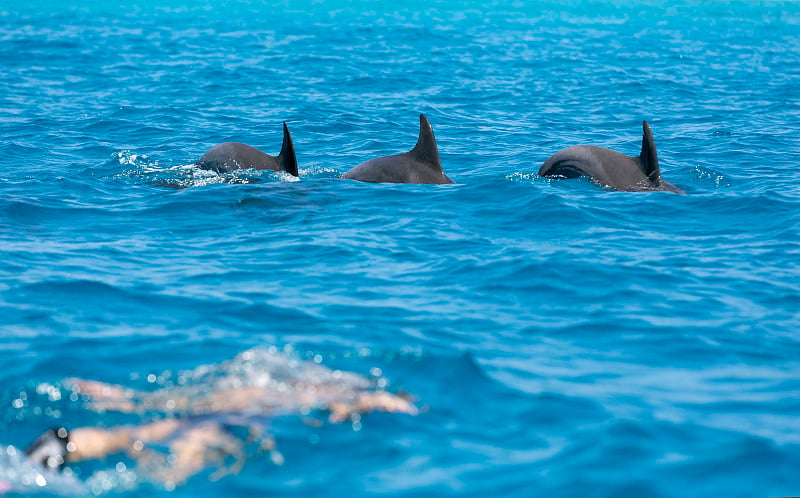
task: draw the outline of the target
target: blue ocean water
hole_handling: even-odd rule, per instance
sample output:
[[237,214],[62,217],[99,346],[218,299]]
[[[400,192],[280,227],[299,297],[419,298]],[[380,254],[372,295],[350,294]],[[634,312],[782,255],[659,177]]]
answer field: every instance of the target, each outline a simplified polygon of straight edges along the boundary
[[[171,492],[146,482],[120,483],[119,471],[133,464],[123,455],[75,467],[75,475],[55,478],[39,491],[55,494],[92,492],[136,496],[677,496],[783,496],[800,494],[800,38],[800,2],[665,2],[291,1],[272,4],[241,1],[0,1],[0,445],[22,447],[52,425],[105,427],[138,421],[113,413],[97,413],[59,393],[59,381],[72,376],[129,384],[225,360],[248,348],[276,346],[301,359],[317,357],[328,367],[366,374],[379,368],[392,391],[409,391],[423,410],[418,416],[370,413],[360,424],[306,425],[297,417],[277,418],[270,428],[286,461],[280,467],[266,457],[250,459],[239,474],[214,481],[204,472]],[[560,148],[588,142],[637,156],[643,119],[653,128],[663,176],[688,194],[608,192],[586,181],[537,178],[540,164]],[[365,159],[408,151],[417,139],[419,112],[431,119],[445,171],[456,185],[378,185],[336,179]],[[299,182],[274,172],[244,171],[219,176],[191,166],[210,146],[237,140],[277,155],[284,120],[293,133],[300,169]]]

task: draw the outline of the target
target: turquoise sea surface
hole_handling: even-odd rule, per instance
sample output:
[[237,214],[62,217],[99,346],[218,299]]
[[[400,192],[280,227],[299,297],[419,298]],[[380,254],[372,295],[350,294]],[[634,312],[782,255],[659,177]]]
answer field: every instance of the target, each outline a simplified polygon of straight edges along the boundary
[[[800,495],[800,2],[594,1],[543,2],[423,1],[155,1],[0,1],[0,494],[174,496],[762,497]],[[311,424],[303,414],[283,414],[266,421],[283,460],[255,454],[235,476],[205,471],[172,490],[155,482],[124,453],[42,477],[19,459],[18,451],[51,426],[102,427],[146,422],[156,415],[95,411],[64,389],[64,378],[81,377],[153,390],[252,348],[364,376],[413,395],[420,414],[373,413],[342,424]],[[653,128],[663,176],[688,194],[611,192],[584,180],[544,179],[536,173],[548,156],[573,144],[595,144],[638,156],[643,119]],[[416,142],[420,112],[432,123],[445,171],[456,185],[386,185],[339,180],[338,176],[366,159],[408,151]],[[269,171],[207,172],[192,165],[210,146],[236,140],[277,155],[284,121],[293,133],[300,179]]]

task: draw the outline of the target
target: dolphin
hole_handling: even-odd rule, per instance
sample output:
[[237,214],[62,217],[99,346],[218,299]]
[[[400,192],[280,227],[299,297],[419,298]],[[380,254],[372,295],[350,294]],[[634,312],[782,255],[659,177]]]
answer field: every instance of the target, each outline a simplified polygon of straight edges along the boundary
[[366,182],[383,183],[447,184],[455,183],[443,172],[433,131],[429,122],[424,114],[420,114],[420,129],[418,141],[413,149],[406,153],[371,159],[356,166],[342,175],[341,178]]
[[284,171],[294,176],[298,176],[298,171],[296,157],[293,142],[287,126],[284,121],[283,126],[283,141],[281,150],[278,156],[274,157],[246,144],[235,142],[227,142],[214,146],[205,153],[196,164],[202,168],[220,172],[250,168],[264,170]]
[[538,175],[543,177],[552,176],[567,178],[586,176],[594,183],[622,191],[666,191],[684,194],[685,192],[673,184],[663,180],[661,176],[653,135],[647,122],[643,120],[643,135],[641,152],[638,157],[631,157],[606,148],[588,145],[578,145],[561,150],[549,158],[539,170]]

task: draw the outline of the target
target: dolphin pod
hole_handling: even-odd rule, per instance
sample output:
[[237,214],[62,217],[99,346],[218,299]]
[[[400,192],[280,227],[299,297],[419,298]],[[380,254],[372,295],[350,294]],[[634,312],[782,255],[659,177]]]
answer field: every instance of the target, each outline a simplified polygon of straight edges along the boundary
[[[584,176],[599,185],[621,191],[666,191],[684,194],[682,189],[662,179],[653,135],[647,122],[643,121],[642,149],[638,157],[630,156],[602,147],[590,145],[571,146],[556,153],[546,160],[538,172],[538,176],[547,177],[574,178]],[[433,130],[426,116],[420,113],[420,128],[417,143],[409,152],[370,159],[345,172],[340,178],[377,183],[449,184],[454,183],[443,171]],[[283,143],[279,156],[273,157],[245,144],[233,142],[227,142],[213,147],[203,155],[196,164],[202,168],[215,170],[219,172],[242,168],[268,169],[287,172],[298,177],[297,165],[293,142],[285,122]]]
[[283,141],[281,150],[278,156],[274,157],[246,144],[235,142],[226,142],[215,146],[208,150],[196,163],[200,168],[213,170],[220,172],[250,168],[264,170],[284,171],[294,176],[298,176],[298,170],[294,146],[287,124],[283,122]]

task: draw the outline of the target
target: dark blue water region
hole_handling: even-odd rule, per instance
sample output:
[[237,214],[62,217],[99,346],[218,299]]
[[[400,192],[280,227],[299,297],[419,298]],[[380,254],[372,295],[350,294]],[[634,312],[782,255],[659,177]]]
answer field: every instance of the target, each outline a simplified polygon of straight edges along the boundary
[[[536,496],[787,496],[800,494],[800,381],[800,172],[800,37],[800,4],[792,2],[435,2],[125,2],[0,3],[0,307],[0,477],[23,494],[119,494],[134,496]],[[37,476],[10,447],[21,449],[49,426],[100,427],[146,423],[164,414],[97,412],[63,388],[65,377],[88,378],[150,390],[167,387],[182,371],[210,368],[250,348],[272,346],[295,358],[366,376],[379,371],[390,392],[409,392],[420,410],[419,414],[373,413],[343,424],[312,424],[299,412],[263,418],[284,460],[254,454],[237,474],[214,480],[209,468],[169,492],[125,453],[76,465],[38,486]],[[652,126],[663,176],[688,194],[612,192],[584,180],[544,179],[536,173],[548,156],[569,145],[594,144],[638,156],[643,119]],[[416,140],[420,112],[432,122],[444,170],[455,185],[383,185],[340,180],[339,175],[369,158],[408,151]],[[208,172],[192,165],[211,145],[237,140],[277,155],[284,120],[294,136],[300,179],[269,171]]]

